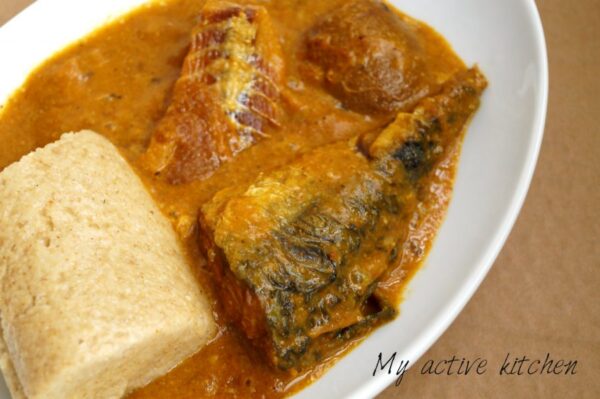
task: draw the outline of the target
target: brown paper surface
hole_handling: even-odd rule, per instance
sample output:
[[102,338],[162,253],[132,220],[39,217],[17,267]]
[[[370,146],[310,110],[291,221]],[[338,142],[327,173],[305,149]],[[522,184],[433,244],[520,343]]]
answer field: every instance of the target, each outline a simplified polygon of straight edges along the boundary
[[[600,0],[579,0],[572,2],[557,0],[538,0],[547,40],[550,65],[550,95],[545,137],[535,175],[525,204],[511,235],[489,274],[473,298],[448,330],[407,374],[399,387],[392,386],[380,395],[380,399],[409,398],[600,398],[600,200]],[[499,371],[508,353],[514,358],[523,356],[544,362],[547,352],[553,361],[564,360],[577,361],[576,375],[499,375]],[[428,360],[449,360],[453,356],[473,361],[479,357],[488,360],[487,371],[482,375],[423,375],[421,370]],[[0,25],[31,2],[27,0],[1,0],[0,5]]]

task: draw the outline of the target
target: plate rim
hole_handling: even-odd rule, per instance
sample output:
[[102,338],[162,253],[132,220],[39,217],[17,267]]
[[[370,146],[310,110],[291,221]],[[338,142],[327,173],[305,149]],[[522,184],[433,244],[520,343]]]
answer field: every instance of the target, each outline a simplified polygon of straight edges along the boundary
[[[414,352],[415,356],[410,358],[410,365],[408,369],[412,368],[418,361],[435,343],[454,321],[471,299],[491,269],[504,246],[515,224],[526,199],[536,168],[544,136],[548,105],[549,81],[549,67],[547,45],[542,22],[538,7],[533,0],[520,0],[525,6],[528,20],[533,28],[533,35],[536,53],[534,59],[539,62],[536,82],[539,89],[535,97],[535,114],[532,118],[533,123],[526,153],[525,165],[520,172],[511,197],[510,204],[502,218],[503,222],[497,229],[486,250],[481,252],[477,264],[462,283],[462,289],[457,291],[424,331],[410,346],[418,348]],[[363,385],[348,397],[355,399],[373,397],[379,394],[389,387],[397,378],[393,373],[390,375],[383,373]],[[404,352],[409,352],[411,348],[406,348]]]

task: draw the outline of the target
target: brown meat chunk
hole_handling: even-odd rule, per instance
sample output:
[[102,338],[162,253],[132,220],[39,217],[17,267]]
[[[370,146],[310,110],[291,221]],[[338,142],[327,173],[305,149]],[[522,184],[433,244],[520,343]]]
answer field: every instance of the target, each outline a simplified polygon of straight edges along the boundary
[[228,314],[255,343],[262,348],[272,363],[282,368],[304,368],[322,357],[318,343],[346,336],[348,331],[392,315],[395,308],[373,296],[379,280],[395,262],[408,220],[418,205],[417,190],[420,183],[447,147],[458,140],[469,119],[478,107],[480,95],[486,85],[485,79],[476,68],[458,74],[447,83],[439,95],[423,100],[412,113],[402,113],[378,135],[369,139],[338,143],[316,149],[287,166],[261,176],[247,187],[235,187],[221,191],[208,203],[204,205],[200,216],[201,244],[222,289],[220,293]]
[[280,88],[283,77],[283,62],[278,38],[273,29],[268,13],[263,7],[245,6],[219,1],[209,1],[202,12],[200,22],[192,34],[191,46],[183,66],[181,76],[175,85],[171,103],[164,117],[160,122],[144,157],[144,163],[152,172],[165,176],[172,184],[185,183],[208,177],[224,162],[268,135],[269,131],[279,126],[282,112],[280,104]]
[[399,111],[409,110],[421,99],[430,93],[423,51],[413,25],[396,14],[382,2],[375,0],[358,0],[350,2],[328,14],[307,33],[305,44],[305,57],[316,66],[316,79],[321,80],[327,90],[342,102],[343,106],[357,112],[369,114],[388,114],[392,116]]

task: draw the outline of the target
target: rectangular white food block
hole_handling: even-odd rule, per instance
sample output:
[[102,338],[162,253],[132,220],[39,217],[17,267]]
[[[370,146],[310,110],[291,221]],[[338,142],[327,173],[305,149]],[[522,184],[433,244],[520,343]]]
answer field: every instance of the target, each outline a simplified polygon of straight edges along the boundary
[[86,131],[63,135],[60,140],[26,156],[0,173],[0,365],[14,398],[117,398],[165,373],[202,347],[214,334],[216,329],[209,304],[189,269],[171,226],[160,212],[138,177],[112,144],[96,133]]

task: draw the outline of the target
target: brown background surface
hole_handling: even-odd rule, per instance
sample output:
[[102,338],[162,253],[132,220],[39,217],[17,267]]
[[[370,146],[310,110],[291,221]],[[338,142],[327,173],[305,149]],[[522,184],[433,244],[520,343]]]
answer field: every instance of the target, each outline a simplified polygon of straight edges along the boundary
[[[600,398],[600,164],[600,0],[578,0],[568,3],[561,0],[539,0],[538,4],[547,37],[550,66],[550,97],[545,137],[538,165],[529,194],[515,227],[491,271],[476,294],[450,328],[405,377],[400,387],[389,387],[379,399],[406,398]],[[499,376],[498,371],[508,352],[513,356],[523,356],[544,361],[547,352],[555,359],[577,360],[576,375]],[[432,376],[420,374],[421,367],[428,360],[448,359],[453,355],[474,360],[479,357],[488,359],[488,371],[483,376]],[[0,25],[27,5],[32,0],[0,0]]]

